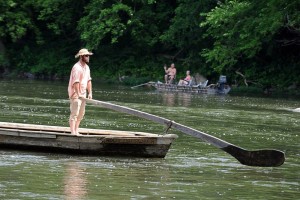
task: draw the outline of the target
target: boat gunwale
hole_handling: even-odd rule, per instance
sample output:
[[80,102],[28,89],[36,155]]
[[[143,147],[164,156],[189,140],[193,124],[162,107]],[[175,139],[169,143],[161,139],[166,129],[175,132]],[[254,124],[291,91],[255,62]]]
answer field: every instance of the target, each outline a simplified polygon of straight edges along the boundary
[[224,92],[219,92],[217,88],[213,88],[216,87],[216,84],[212,84],[205,87],[186,86],[182,85],[171,84],[159,83],[152,83],[150,84],[158,90],[158,91],[175,92],[184,92],[198,94],[227,94],[230,92],[231,88],[229,85],[225,85]]
[[[162,135],[150,133],[140,132],[125,131],[113,130],[93,129],[81,128],[79,129],[80,133],[80,135],[74,135],[69,132],[71,131],[59,130],[57,129],[68,129],[67,127],[57,126],[52,126],[36,125],[30,124],[14,123],[6,122],[8,123],[0,122],[0,131],[21,132],[25,133],[42,134],[48,134],[61,136],[80,137],[88,137],[111,138],[126,138],[130,139],[137,138],[173,138],[175,139],[179,137],[175,134],[166,134]],[[17,126],[18,127],[13,127],[13,125]],[[54,128],[54,130],[51,129]],[[40,129],[43,128],[45,129]]]

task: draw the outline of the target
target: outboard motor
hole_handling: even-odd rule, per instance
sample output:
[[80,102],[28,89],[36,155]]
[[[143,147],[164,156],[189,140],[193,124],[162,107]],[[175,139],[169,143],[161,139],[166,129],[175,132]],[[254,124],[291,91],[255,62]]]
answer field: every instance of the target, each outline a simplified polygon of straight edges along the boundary
[[218,91],[219,93],[223,93],[224,91],[225,85],[227,81],[226,78],[226,76],[222,75],[219,77],[218,86]]

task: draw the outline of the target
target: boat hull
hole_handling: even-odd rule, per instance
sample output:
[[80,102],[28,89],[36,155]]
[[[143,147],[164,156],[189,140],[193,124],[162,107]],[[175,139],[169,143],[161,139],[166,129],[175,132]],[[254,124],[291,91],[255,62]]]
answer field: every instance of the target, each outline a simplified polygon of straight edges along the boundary
[[47,152],[64,153],[104,156],[118,156],[141,157],[152,157],[161,158],[165,157],[172,143],[178,136],[173,134],[160,135],[141,132],[118,131],[90,129],[80,129],[80,135],[78,136],[70,134],[67,127],[35,125],[0,122],[0,149],[11,149],[37,151]]
[[200,94],[228,94],[231,88],[227,85],[225,85],[223,89],[218,88],[217,85],[213,84],[206,87],[199,87],[187,86],[183,86],[168,84],[160,83],[156,83],[152,85],[159,91],[174,92],[182,92]]

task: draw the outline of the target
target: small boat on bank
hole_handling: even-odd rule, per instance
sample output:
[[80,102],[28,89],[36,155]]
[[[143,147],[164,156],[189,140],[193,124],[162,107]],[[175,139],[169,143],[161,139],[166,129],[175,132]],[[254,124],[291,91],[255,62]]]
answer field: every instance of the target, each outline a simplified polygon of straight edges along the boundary
[[229,85],[223,85],[221,86],[217,84],[212,84],[207,86],[197,85],[191,85],[193,86],[185,85],[166,84],[161,82],[149,82],[149,85],[151,85],[157,89],[158,91],[173,92],[184,92],[188,93],[205,94],[228,94],[230,90],[231,89]]
[[70,134],[69,127],[36,125],[16,123],[0,122],[0,149],[12,149],[62,153],[71,153],[91,155],[116,156],[145,157],[152,157],[161,158],[165,157],[172,143],[178,136],[174,134],[169,134],[161,135],[142,132],[121,131],[111,130],[104,130],[81,128],[79,130],[81,135],[74,135]]

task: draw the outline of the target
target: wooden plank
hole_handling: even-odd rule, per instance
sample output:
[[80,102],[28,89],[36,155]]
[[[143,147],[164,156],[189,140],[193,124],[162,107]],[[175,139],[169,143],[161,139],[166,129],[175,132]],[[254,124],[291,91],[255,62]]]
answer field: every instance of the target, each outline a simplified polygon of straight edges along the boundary
[[0,130],[0,134],[2,135],[15,136],[19,136],[19,133],[14,131],[13,132],[11,131],[4,130]]
[[108,137],[110,138],[105,138],[103,141],[103,143],[107,143],[122,144],[157,144],[157,138],[127,138],[121,137],[123,138],[117,137]]
[[143,135],[124,134],[120,135],[80,135],[78,136],[69,134],[65,134],[53,132],[28,130],[10,129],[8,129],[0,128],[0,134],[3,135],[9,135],[25,137],[42,138],[50,138],[54,139],[58,136],[78,137],[93,138],[102,138],[117,139],[115,140],[122,138],[126,140],[143,139],[153,139],[161,138],[160,140],[162,141],[168,138],[172,140],[174,140],[178,136],[174,134],[160,135],[149,135],[151,136]]
[[[45,131],[49,131],[53,132],[70,134],[69,127],[53,126],[38,125],[28,124],[13,123],[5,122],[0,122],[0,127],[7,128],[15,129],[32,130]],[[152,136],[159,136],[156,134],[154,134],[142,132],[120,131],[116,130],[102,130],[94,129],[80,128],[79,131],[81,134],[106,135],[122,135],[127,136],[131,135],[140,136],[147,136],[145,137]]]
[[8,135],[21,137],[25,137],[42,138],[48,138],[55,139],[56,137],[57,136],[53,133],[43,132],[30,131],[14,129],[6,129],[0,128],[0,134],[3,135]]
[[94,129],[80,128],[79,131],[82,134],[91,134],[108,135],[112,135],[135,136],[147,136],[145,137],[154,136],[159,136],[158,134],[154,134],[142,132],[123,131],[113,130],[106,130]]
[[57,132],[70,133],[69,129],[68,127],[52,126],[39,125],[31,124],[12,123],[8,122],[0,122],[0,127],[7,128],[25,129],[35,130],[46,131],[53,131]]
[[56,139],[56,135],[52,134],[48,134],[42,133],[38,134],[40,133],[26,133],[20,132],[19,136],[21,137],[25,137],[38,138],[43,138],[52,139]]

